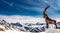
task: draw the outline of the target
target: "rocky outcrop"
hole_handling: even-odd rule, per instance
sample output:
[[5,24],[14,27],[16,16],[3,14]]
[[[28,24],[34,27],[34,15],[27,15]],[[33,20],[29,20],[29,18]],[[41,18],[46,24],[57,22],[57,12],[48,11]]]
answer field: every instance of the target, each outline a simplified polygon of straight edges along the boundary
[[0,31],[4,31],[4,29],[0,27]]

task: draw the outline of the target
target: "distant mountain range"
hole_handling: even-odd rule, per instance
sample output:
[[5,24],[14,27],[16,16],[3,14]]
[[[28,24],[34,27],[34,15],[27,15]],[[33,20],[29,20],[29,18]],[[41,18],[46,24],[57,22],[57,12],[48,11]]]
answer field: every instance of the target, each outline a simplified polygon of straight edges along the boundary
[[24,25],[22,25],[18,22],[16,23],[11,23],[11,25],[19,26],[22,27]]
[[58,25],[60,25],[60,22],[57,22]]
[[[24,25],[19,23],[20,22],[12,23],[8,23],[8,22],[4,20],[0,20],[0,25],[5,27],[6,31],[8,29],[9,30],[10,29],[11,30],[22,31],[35,32],[41,32],[45,31],[45,23],[43,23],[37,22],[36,24],[32,23],[25,23]],[[59,25],[60,25],[60,22],[56,23]]]
[[36,23],[26,23],[24,24],[28,26],[37,25],[45,25],[45,23],[36,22],[38,23],[34,24]]

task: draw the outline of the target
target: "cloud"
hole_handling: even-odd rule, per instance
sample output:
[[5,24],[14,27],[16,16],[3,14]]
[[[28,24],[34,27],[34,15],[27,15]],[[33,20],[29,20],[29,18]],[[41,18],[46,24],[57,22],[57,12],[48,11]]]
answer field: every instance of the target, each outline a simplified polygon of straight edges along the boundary
[[[11,16],[1,15],[0,14],[0,19],[3,19],[9,23],[14,23],[18,22],[22,24],[25,23],[35,23],[40,22],[41,23],[45,23],[45,22],[44,18],[38,17],[24,16],[14,15]],[[56,18],[52,18],[52,19],[57,21],[58,23],[60,20],[60,18],[58,17]]]
[[23,23],[34,23],[38,22],[45,23],[44,19],[39,17],[37,17],[25,16],[13,15],[12,16],[0,15],[0,19],[1,18],[5,20],[10,23],[14,23],[18,22]]
[[[51,0],[37,0],[38,2],[35,2],[33,0],[27,0],[22,3],[27,4],[27,5],[22,5],[15,2],[11,2],[11,3],[6,1],[6,0],[0,0],[8,5],[16,9],[19,10],[20,12],[23,12],[23,11],[20,11],[21,9],[20,8],[26,9],[26,10],[33,10],[34,11],[40,12],[43,11],[44,6],[47,6],[45,4],[49,4],[51,6],[51,9],[48,10],[46,11],[49,11],[48,13],[50,13],[50,15],[53,14],[53,17],[54,17],[54,15],[56,15],[57,13],[56,13],[56,10],[60,9],[59,7],[60,7],[60,2],[59,2],[60,0],[57,0],[55,1],[55,0],[53,0],[51,1]],[[36,17],[31,17],[31,16],[19,16],[20,15],[6,16],[6,15],[0,15],[0,17],[4,18],[7,22],[44,22],[44,19],[40,17],[36,18]],[[57,15],[57,17],[55,16],[57,21],[58,20],[59,21],[59,19],[57,18],[59,15]],[[24,12],[24,13],[30,14],[28,12]],[[30,5],[29,7],[28,5]],[[39,3],[39,2],[41,2]],[[55,8],[53,9],[53,8]],[[58,3],[57,3],[58,2]],[[58,5],[58,6],[57,5]],[[57,7],[56,6],[57,6]],[[51,17],[52,17],[52,16]]]
[[9,5],[9,6],[13,6],[14,2],[12,2],[10,3],[4,0],[0,0],[3,2]]
[[[53,8],[57,10],[59,9],[57,5],[58,5],[57,2],[58,1],[52,0],[53,1],[49,0],[41,0],[48,4]],[[56,8],[56,6],[57,6],[57,7]]]
[[[35,10],[36,11],[42,10],[43,9],[39,8],[40,4],[31,0],[26,0],[26,4],[31,5],[35,5],[32,7],[28,6],[30,7],[22,5],[21,5],[14,2],[12,2],[10,3],[4,0],[0,0],[3,2],[12,7],[17,8],[15,9],[20,10],[20,8],[31,10]],[[38,5],[37,6],[37,4],[38,4]],[[21,12],[22,12],[22,11],[21,10]]]
[[59,9],[60,9],[60,0],[57,0]]

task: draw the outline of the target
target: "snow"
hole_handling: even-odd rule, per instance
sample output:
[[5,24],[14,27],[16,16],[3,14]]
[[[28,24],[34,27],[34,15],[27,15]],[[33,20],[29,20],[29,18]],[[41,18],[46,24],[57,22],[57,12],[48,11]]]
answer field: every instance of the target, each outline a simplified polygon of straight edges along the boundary
[[0,19],[4,19],[6,21],[10,23],[14,23],[18,22],[23,23],[37,23],[38,22],[45,23],[45,20],[44,19],[39,17],[37,19],[37,17],[25,16],[14,15],[10,16],[0,15]]
[[[7,30],[5,31],[0,31],[0,33],[31,33],[33,32],[29,32],[17,31]],[[44,32],[39,32],[42,33],[46,33]]]
[[49,28],[51,29],[55,29],[57,27],[53,24],[49,24]]
[[45,33],[60,33],[60,29],[49,29],[49,28],[45,30]]
[[[19,31],[15,29],[11,30],[9,30],[11,29],[7,30],[3,27],[5,26],[0,25],[0,27],[5,29],[6,30],[4,31],[0,31],[0,33],[37,33],[35,32],[30,32],[20,31],[19,29]],[[41,33],[46,33],[44,32],[38,32]]]

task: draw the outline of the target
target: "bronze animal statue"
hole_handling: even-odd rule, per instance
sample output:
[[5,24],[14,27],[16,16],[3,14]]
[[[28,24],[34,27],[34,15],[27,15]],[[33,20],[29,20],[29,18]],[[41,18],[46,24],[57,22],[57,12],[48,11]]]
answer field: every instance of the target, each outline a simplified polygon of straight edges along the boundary
[[43,16],[45,20],[46,24],[46,28],[48,28],[49,24],[54,24],[56,27],[57,28],[56,20],[54,20],[48,17],[47,13],[46,15],[46,10],[51,6],[47,6],[44,10],[43,12]]

